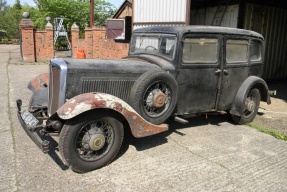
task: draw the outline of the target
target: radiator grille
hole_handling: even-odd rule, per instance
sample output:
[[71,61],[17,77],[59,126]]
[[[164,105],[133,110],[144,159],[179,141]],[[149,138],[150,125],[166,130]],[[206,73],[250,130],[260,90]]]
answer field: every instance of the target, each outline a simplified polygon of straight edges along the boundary
[[49,74],[49,93],[48,110],[48,114],[51,115],[55,113],[58,108],[64,104],[65,100],[65,94],[66,86],[65,88],[66,82],[67,68],[66,63],[62,60],[54,59],[50,61],[49,69],[50,73]]
[[54,66],[51,66],[50,71],[50,73],[49,78],[50,76],[49,83],[50,81],[49,90],[49,111],[52,115],[58,108],[59,102],[59,98],[60,84],[59,86],[60,80],[60,69]]
[[81,93],[94,92],[98,92],[107,93],[113,95],[122,99],[127,102],[129,101],[129,97],[131,88],[133,85],[135,81],[136,80],[130,80],[106,79],[102,79],[88,78],[84,78],[82,79],[81,80]]

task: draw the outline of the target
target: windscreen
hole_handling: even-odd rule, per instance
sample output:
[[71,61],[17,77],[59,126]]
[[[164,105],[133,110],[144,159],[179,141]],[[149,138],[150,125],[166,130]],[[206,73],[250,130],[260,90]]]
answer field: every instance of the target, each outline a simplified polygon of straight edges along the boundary
[[153,34],[144,35],[140,34],[142,35],[134,35],[131,42],[131,48],[130,53],[133,54],[153,54],[162,56],[168,58],[166,59],[171,59],[174,57],[176,42],[176,36],[174,35]]

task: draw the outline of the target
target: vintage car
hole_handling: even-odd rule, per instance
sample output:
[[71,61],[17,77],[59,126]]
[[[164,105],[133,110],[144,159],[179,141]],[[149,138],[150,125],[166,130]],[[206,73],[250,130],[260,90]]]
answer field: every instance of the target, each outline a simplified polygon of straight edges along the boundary
[[24,129],[34,142],[46,153],[49,149],[49,139],[45,139],[51,133],[60,137],[58,147],[64,161],[76,172],[86,172],[100,168],[111,162],[120,149],[124,135],[124,130],[130,129],[134,137],[143,137],[163,132],[168,130],[168,125],[163,123],[169,118],[173,118],[179,122],[186,123],[186,118],[196,115],[214,113],[227,113],[237,124],[244,124],[252,121],[257,113],[260,101],[271,103],[270,98],[271,92],[264,80],[260,76],[263,70],[264,38],[256,32],[233,28],[205,26],[179,26],[175,27],[150,27],[137,29],[133,32],[128,56],[119,60],[82,59],[68,58],[55,58],[50,61],[49,73],[41,74],[30,81],[27,87],[33,92],[28,109],[22,109],[22,102],[19,98],[17,102],[19,119]]

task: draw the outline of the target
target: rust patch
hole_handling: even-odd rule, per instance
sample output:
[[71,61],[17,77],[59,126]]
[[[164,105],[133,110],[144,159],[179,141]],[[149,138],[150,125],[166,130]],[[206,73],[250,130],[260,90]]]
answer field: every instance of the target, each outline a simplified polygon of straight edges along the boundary
[[[140,115],[132,113],[133,112],[127,112],[125,118],[126,116],[127,120],[129,123],[133,136],[138,137],[136,138],[144,137],[160,133],[168,130],[168,126],[167,124],[155,125],[150,123],[143,119]],[[138,118],[134,119],[135,115]],[[132,117],[132,119],[129,118]]]
[[129,124],[133,135],[138,138],[147,136],[152,135],[163,132],[168,130],[168,124],[155,125],[148,122],[144,119],[130,106],[122,100],[114,96],[108,94],[102,93],[85,93],[87,94],[82,94],[75,97],[71,99],[58,109],[57,112],[60,118],[65,119],[69,119],[74,117],[82,113],[92,109],[102,108],[106,108],[111,109],[120,113],[125,117]]
[[49,75],[48,73],[45,73],[41,74],[31,80],[31,82],[30,82],[32,87],[33,87],[35,91],[37,91],[41,89],[45,88],[45,84],[47,87],[49,84]]

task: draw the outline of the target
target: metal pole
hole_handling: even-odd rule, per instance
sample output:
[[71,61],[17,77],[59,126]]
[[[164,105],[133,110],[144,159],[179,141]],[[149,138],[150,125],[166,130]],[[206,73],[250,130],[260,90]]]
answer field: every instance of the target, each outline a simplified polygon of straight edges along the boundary
[[90,27],[92,28],[94,25],[94,0],[90,0]]

